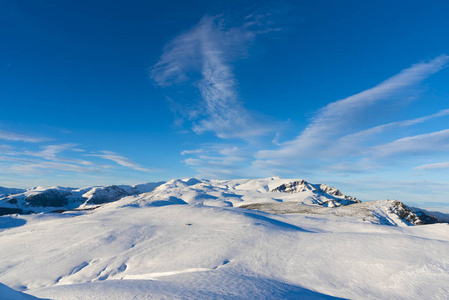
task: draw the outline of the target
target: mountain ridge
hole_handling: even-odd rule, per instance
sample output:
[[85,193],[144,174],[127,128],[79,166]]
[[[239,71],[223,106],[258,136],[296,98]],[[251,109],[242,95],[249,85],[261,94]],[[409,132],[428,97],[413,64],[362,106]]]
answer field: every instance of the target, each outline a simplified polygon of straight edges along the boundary
[[440,222],[437,218],[421,211],[415,213],[398,200],[383,200],[364,203],[354,197],[346,195],[336,188],[325,184],[314,184],[301,179],[283,179],[276,176],[267,178],[253,179],[214,180],[191,178],[132,185],[97,186],[84,188],[72,188],[55,186],[46,188],[42,187],[36,187],[21,193],[6,196],[0,199],[0,215],[19,213],[60,212],[71,210],[95,209],[100,206],[112,203],[118,207],[125,206],[158,206],[186,204],[254,209],[276,214],[293,213],[321,214],[328,213],[342,217],[356,217],[377,224],[398,226],[407,225],[420,225]]

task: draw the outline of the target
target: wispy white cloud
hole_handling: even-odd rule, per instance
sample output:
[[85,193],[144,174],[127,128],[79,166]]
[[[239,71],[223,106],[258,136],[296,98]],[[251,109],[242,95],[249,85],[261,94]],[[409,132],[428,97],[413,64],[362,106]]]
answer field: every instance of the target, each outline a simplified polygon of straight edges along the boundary
[[320,154],[329,157],[346,157],[351,156],[364,155],[373,147],[380,144],[382,139],[378,140],[377,137],[382,137],[386,133],[395,132],[396,135],[400,135],[404,129],[446,116],[449,116],[449,108],[430,115],[408,120],[392,122],[376,126],[340,137],[335,138],[331,147],[323,148],[320,149]]
[[15,141],[25,142],[36,143],[47,141],[48,139],[43,137],[39,137],[26,135],[13,132],[6,131],[0,129],[0,139],[4,140]]
[[449,109],[444,109],[434,114],[409,120],[392,122],[387,124],[384,124],[344,136],[344,137],[340,138],[340,142],[345,143],[350,143],[364,139],[376,134],[379,134],[387,130],[396,128],[401,127],[406,127],[416,125],[430,120],[449,115]]
[[46,173],[54,171],[74,172],[83,173],[94,173],[101,172],[103,168],[95,167],[90,167],[82,166],[74,164],[63,163],[53,162],[44,162],[29,162],[25,164],[14,164],[9,167],[9,171],[15,172],[32,174],[41,173]]
[[449,129],[445,129],[437,132],[433,132],[414,136],[406,137],[384,144],[376,146],[370,149],[373,158],[382,158],[400,155],[410,154],[414,155],[425,154],[448,151],[449,149]]
[[189,155],[202,153],[205,151],[202,149],[197,149],[193,150],[185,150],[181,152],[181,155]]
[[[374,87],[339,101],[332,102],[320,110],[298,137],[293,140],[281,143],[279,148],[274,150],[262,150],[257,153],[254,165],[259,168],[273,168],[277,166],[294,165],[303,165],[305,161],[313,160],[327,164],[331,161],[331,157],[337,153],[347,157],[362,154],[359,152],[354,153],[354,146],[363,137],[379,133],[391,128],[410,126],[449,114],[448,110],[443,110],[435,114],[425,117],[407,121],[402,121],[371,127],[372,122],[379,121],[373,118],[381,115],[385,104],[394,101],[401,101],[397,97],[430,76],[448,66],[449,56],[442,55],[432,60],[416,64]],[[384,146],[383,151],[386,153],[388,147]]]
[[387,101],[393,96],[407,88],[415,85],[435,73],[446,67],[449,62],[449,56],[442,55],[430,61],[418,63],[394,76],[374,87],[339,101],[333,102],[321,109],[311,123],[303,132],[300,137],[304,138],[322,136],[329,136],[350,130],[352,124],[354,119],[359,120],[356,117],[367,109],[380,102]]
[[8,156],[2,155],[0,158],[0,162],[6,162],[10,164],[3,166],[3,170],[7,173],[20,173],[24,174],[31,175],[46,173],[56,171],[72,172],[85,173],[97,173],[102,171],[103,167],[97,166],[86,166],[70,163],[66,163],[50,161],[45,161],[33,158],[20,157],[16,156]]
[[66,143],[67,144],[49,145],[43,146],[41,151],[40,151],[38,155],[44,158],[50,159],[54,159],[58,153],[59,153],[66,150],[72,149],[76,146],[78,146],[76,144]]
[[209,131],[214,132],[219,138],[245,138],[260,135],[275,130],[247,110],[239,98],[238,91],[238,84],[233,72],[231,62],[244,54],[248,45],[260,31],[255,29],[261,23],[252,16],[240,27],[226,27],[224,20],[219,17],[206,16],[192,29],[180,35],[167,44],[159,60],[151,70],[151,77],[158,85],[166,87],[188,81],[198,89],[202,99],[199,106],[194,104],[185,114],[192,123],[192,130],[198,134]]
[[111,151],[101,151],[100,154],[90,154],[85,156],[92,156],[99,157],[105,159],[110,160],[120,165],[140,171],[145,172],[153,172],[152,170],[145,168],[134,162],[128,158]]
[[[90,174],[103,173],[115,168],[105,164],[99,164],[93,160],[81,159],[81,157],[95,156],[110,160],[123,166],[136,170],[146,172],[150,172],[150,170],[142,167],[138,164],[130,159],[110,151],[103,151],[96,155],[88,155],[82,154],[86,151],[77,147],[78,145],[71,143],[42,145],[44,140],[30,138],[26,138],[22,135],[12,135],[8,134],[8,139],[12,141],[14,137],[16,140],[34,142],[27,147],[22,146],[18,147],[13,147],[12,145],[4,144],[0,145],[0,168],[4,174],[20,174],[20,176],[32,176],[54,172],[79,173]],[[62,155],[63,151],[65,155]]]
[[197,176],[208,178],[227,178],[231,177],[235,178],[248,177],[253,177],[254,175],[249,167],[252,159],[252,154],[245,145],[239,147],[231,145],[215,144],[211,144],[202,148],[200,153],[192,153],[193,157],[186,158],[182,162],[188,166],[194,168],[197,172]]
[[420,165],[421,166],[414,167],[414,169],[421,170],[432,170],[445,169],[449,169],[449,162],[439,162],[441,163],[436,163]]
[[[407,162],[407,157],[419,155],[422,159],[436,153],[441,154],[449,150],[449,130],[434,131],[440,128],[449,116],[449,109],[444,109],[435,113],[416,118],[391,122],[389,118],[382,117],[382,113],[386,106],[400,103],[404,105],[411,103],[403,97],[416,90],[417,85],[431,75],[447,67],[449,60],[449,56],[442,55],[434,59],[416,64],[374,87],[345,99],[333,102],[319,110],[307,126],[295,139],[282,143],[278,141],[281,132],[277,133],[272,144],[273,150],[259,150],[268,144],[259,143],[251,144],[229,145],[212,144],[195,151],[185,151],[181,154],[190,156],[182,161],[197,171],[199,176],[207,176],[217,178],[265,176],[276,174],[284,176],[303,174],[300,176],[310,176],[330,174],[339,174],[343,176],[367,176],[394,165],[390,163],[392,159],[403,167],[413,168]],[[428,125],[431,121],[440,127],[431,129]],[[418,97],[413,101],[419,101]],[[413,135],[409,133],[421,133]],[[425,132],[431,130],[435,132]]]
[[13,147],[10,145],[0,145],[0,154],[9,154],[14,153],[14,147]]
[[55,162],[59,162],[74,163],[84,165],[92,165],[93,163],[89,161],[79,159],[64,157],[59,156],[59,153],[66,151],[84,152],[79,149],[74,147],[78,145],[69,143],[64,143],[66,144],[62,144],[48,145],[42,146],[40,151],[24,151],[23,154],[30,156],[39,157],[46,160]]

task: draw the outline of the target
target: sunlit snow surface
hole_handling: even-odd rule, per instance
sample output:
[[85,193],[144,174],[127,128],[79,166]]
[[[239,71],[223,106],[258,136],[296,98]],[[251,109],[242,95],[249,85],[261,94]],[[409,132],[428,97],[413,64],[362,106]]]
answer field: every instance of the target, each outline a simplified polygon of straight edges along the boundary
[[278,215],[236,207],[238,203],[272,203],[294,200],[294,194],[269,193],[271,182],[253,181],[224,184],[228,191],[217,187],[218,181],[209,186],[203,182],[174,181],[161,186],[151,193],[131,196],[90,211],[66,212],[62,214],[42,214],[0,217],[0,282],[14,289],[40,298],[63,299],[330,299],[336,297],[355,299],[447,299],[449,292],[449,226],[445,224],[414,226],[384,226],[362,219],[358,214],[341,216],[330,213],[319,214],[301,213]]

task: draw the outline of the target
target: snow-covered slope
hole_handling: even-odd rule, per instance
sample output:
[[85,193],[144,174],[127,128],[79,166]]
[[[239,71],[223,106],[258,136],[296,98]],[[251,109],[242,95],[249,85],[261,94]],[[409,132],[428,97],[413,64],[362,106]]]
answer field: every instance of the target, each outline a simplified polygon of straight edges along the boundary
[[220,180],[199,180],[194,178],[182,180],[172,180],[157,187],[152,193],[143,195],[135,201],[137,205],[159,205],[163,203],[190,204],[227,207],[236,207],[253,203],[273,203],[294,201],[312,205],[319,205],[331,207],[361,202],[353,197],[342,195],[340,191],[325,185],[314,184],[310,184],[304,181],[305,185],[300,189],[286,191],[283,187],[299,181],[292,179],[282,179],[278,177],[270,177],[272,178],[256,179]]
[[438,220],[434,217],[413,212],[402,203],[396,200],[382,200],[362,203],[357,203],[350,205],[331,208],[317,206],[305,205],[299,202],[269,203],[258,203],[242,206],[242,207],[266,212],[274,214],[291,214],[291,213],[311,215],[332,215],[340,217],[354,217],[375,224],[397,226],[422,225],[425,224],[438,223]]
[[[221,181],[217,180],[199,180],[194,178],[181,180],[172,180],[166,183],[162,182],[142,184],[133,186],[117,185],[102,187],[91,187],[79,189],[55,186],[46,188],[38,187],[0,198],[0,214],[17,213],[33,213],[65,210],[79,208],[87,208],[96,205],[116,201],[126,196],[143,194],[141,202],[166,201],[178,203],[181,199],[178,195],[182,195],[182,201],[186,203],[219,206],[237,206],[250,203],[261,202],[298,201],[310,204],[318,204],[331,207],[360,202],[352,197],[342,195],[340,191],[325,185],[310,184],[302,180],[304,186],[301,190],[287,191],[281,187],[300,181],[271,177],[273,178],[250,180],[246,179]],[[150,195],[144,194],[154,190],[158,186],[156,191]]]
[[281,179],[277,177],[263,179],[251,180],[246,179],[221,181],[215,180],[199,180],[195,179],[181,180],[173,180],[159,186],[152,192],[135,196],[131,202],[120,202],[116,204],[136,207],[149,206],[160,206],[174,204],[181,204],[202,205],[224,207],[240,207],[259,210],[271,213],[333,214],[337,216],[354,217],[377,224],[391,225],[395,226],[420,225],[433,222],[428,222],[429,216],[421,214],[415,214],[402,203],[396,200],[386,200],[363,203],[353,197],[344,195],[338,190],[323,184],[311,184],[303,180]]
[[[374,223],[394,225],[402,224],[415,225],[439,222],[435,217],[419,212],[413,213],[400,202],[392,200],[387,200],[380,202],[362,203],[354,197],[343,195],[338,189],[322,184],[313,184],[304,180],[288,179],[282,179],[278,177],[260,179],[219,180],[179,179],[166,182],[150,183],[131,186],[123,185],[118,186],[94,187],[78,189],[73,188],[55,187],[46,188],[38,187],[0,199],[0,214],[39,212],[55,211],[59,212],[71,209],[92,209],[106,203],[114,202],[120,199],[131,195],[135,195],[133,202],[125,204],[136,207],[143,206],[160,206],[174,204],[181,204],[202,205],[224,207],[242,207],[276,213],[304,213],[321,214],[330,213],[341,216],[356,216]],[[117,205],[125,205],[123,201]]]
[[[97,209],[65,211],[59,214],[37,214],[0,216],[0,282],[12,288],[38,297],[56,299],[333,299],[337,297],[353,299],[445,299],[449,293],[449,226],[442,223],[423,226],[405,226],[419,223],[419,218],[398,201],[387,200],[363,203],[332,188],[323,185],[275,177],[255,180],[200,180],[196,179],[174,180],[160,185],[151,192],[143,192],[152,187],[129,187],[130,191],[142,190],[113,202],[126,188],[94,189],[44,189],[50,196],[32,197],[46,193],[28,191],[24,196],[37,203],[68,197],[66,193],[86,195],[83,205]],[[111,197],[99,204],[87,204],[90,200],[103,197],[103,192]],[[382,226],[378,224],[399,225],[395,226]],[[250,210],[245,207],[267,211]]]
[[449,226],[445,224],[400,227],[376,225],[353,218],[343,218],[330,215],[275,215],[233,207],[217,207],[201,205],[132,206],[138,196],[130,196],[119,201],[107,204],[93,211],[80,211],[57,214],[41,214],[1,217],[9,227],[0,232],[0,282],[13,288],[39,297],[55,299],[147,299],[151,296],[156,299],[329,299],[335,297],[358,299],[444,299],[449,292]]

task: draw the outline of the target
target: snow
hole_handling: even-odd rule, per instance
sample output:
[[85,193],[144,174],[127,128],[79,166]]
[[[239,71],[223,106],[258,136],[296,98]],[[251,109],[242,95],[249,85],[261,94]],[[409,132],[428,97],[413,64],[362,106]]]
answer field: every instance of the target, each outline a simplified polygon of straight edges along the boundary
[[9,191],[16,191],[16,194],[12,193],[7,196],[0,196],[0,215],[2,215],[2,209],[8,213],[10,209],[18,210],[27,213],[50,212],[56,210],[62,210],[79,208],[84,209],[100,204],[116,201],[126,196],[150,192],[165,182],[158,182],[156,183],[150,183],[134,185],[106,186],[96,186],[84,188],[75,188],[54,186],[50,187],[36,187],[26,190],[9,189]]
[[[276,191],[277,187],[296,181],[291,179],[282,179],[278,177],[272,177],[270,178],[261,179],[217,180],[199,180],[194,178],[182,180],[173,180],[159,186],[149,195],[143,195],[141,200],[136,202],[146,205],[150,200],[172,199],[177,198],[189,204],[200,204],[214,206],[239,206],[254,203],[271,203],[289,201],[297,201],[308,204],[319,204],[324,205],[328,203],[336,203],[338,206],[340,202],[346,204],[351,203],[348,196],[339,196],[328,194],[314,187],[320,185],[314,185],[306,183],[308,186],[298,192],[286,193]],[[352,204],[359,201],[354,199]]]
[[[211,180],[175,180],[159,186],[152,192],[129,196],[88,211],[69,211],[59,214],[10,215],[0,217],[0,282],[16,290],[42,298],[61,299],[318,299],[348,298],[353,299],[446,299],[449,291],[449,226],[445,224],[410,226],[397,219],[392,219],[398,226],[385,226],[373,219],[363,221],[358,209],[352,208],[353,213],[289,213],[280,215],[238,207],[257,202],[272,205],[306,205],[311,210],[333,210],[322,206],[306,204],[322,198],[308,191],[294,194],[270,192],[286,180],[269,178],[262,180],[215,181]],[[364,211],[378,211],[386,208],[391,203],[383,201],[367,207]],[[385,210],[386,217],[392,218],[391,210]],[[354,204],[337,208],[350,209]]]
[[352,217],[375,224],[398,226],[420,225],[423,223],[418,216],[404,206],[401,202],[394,200],[382,200],[363,203],[356,203],[351,205],[334,207],[326,205],[308,205],[301,202],[258,203],[240,206],[242,207],[266,212],[274,214],[289,214],[296,213],[318,215],[332,215],[342,217]]

